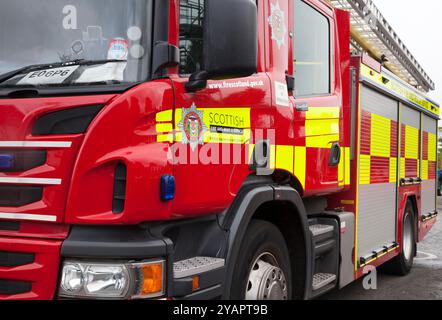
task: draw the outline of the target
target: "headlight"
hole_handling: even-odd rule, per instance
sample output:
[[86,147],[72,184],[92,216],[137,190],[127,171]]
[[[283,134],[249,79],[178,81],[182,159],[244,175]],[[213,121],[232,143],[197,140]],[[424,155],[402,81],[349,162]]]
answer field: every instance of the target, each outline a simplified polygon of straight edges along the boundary
[[158,297],[164,295],[164,261],[154,261],[134,263],[98,263],[78,261],[65,261],[63,266],[59,291],[59,296],[67,298],[91,298],[114,299],[137,299]]

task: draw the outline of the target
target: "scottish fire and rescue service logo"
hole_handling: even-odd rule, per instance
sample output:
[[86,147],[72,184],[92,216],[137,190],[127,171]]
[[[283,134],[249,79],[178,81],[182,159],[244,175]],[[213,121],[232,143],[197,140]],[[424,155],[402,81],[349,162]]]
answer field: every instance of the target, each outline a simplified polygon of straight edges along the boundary
[[204,135],[206,131],[207,133],[207,128],[203,121],[203,111],[199,111],[194,103],[193,103],[191,107],[187,109],[185,108],[182,109],[182,118],[178,125],[182,132],[182,144],[189,144],[192,151],[195,151],[198,145],[204,145]]
[[269,18],[269,24],[272,30],[272,40],[276,41],[279,50],[283,46],[285,46],[285,41],[287,33],[287,30],[285,22],[285,16],[284,12],[280,8],[279,2],[276,2],[276,4],[271,4],[271,14]]

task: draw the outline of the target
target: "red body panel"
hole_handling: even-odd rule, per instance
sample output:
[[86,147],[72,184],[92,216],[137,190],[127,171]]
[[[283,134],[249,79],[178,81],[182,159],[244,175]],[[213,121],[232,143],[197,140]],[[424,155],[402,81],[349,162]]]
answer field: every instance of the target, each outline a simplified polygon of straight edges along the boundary
[[[351,179],[341,177],[339,166],[330,165],[331,146],[309,147],[306,141],[314,135],[309,133],[307,112],[297,110],[296,106],[307,103],[310,113],[328,108],[340,109],[338,119],[317,118],[312,120],[335,120],[339,122],[339,146],[347,151],[351,144],[351,126],[369,135],[371,126],[370,117],[362,112],[360,129],[358,119],[351,125],[350,91],[350,65],[359,71],[360,59],[350,60],[350,21],[348,12],[333,9],[323,0],[305,0],[329,19],[331,30],[331,73],[330,94],[316,97],[300,98],[289,93],[289,106],[278,105],[275,83],[286,83],[286,75],[294,75],[293,28],[293,1],[277,1],[285,16],[288,31],[283,46],[272,40],[272,31],[269,22],[273,0],[258,0],[258,73],[247,78],[227,80],[209,80],[207,88],[196,93],[187,93],[184,87],[189,78],[179,75],[177,66],[169,69],[167,78],[143,83],[121,94],[89,96],[0,100],[0,141],[44,141],[71,142],[70,148],[49,148],[45,165],[22,173],[0,173],[0,177],[61,179],[61,184],[45,187],[42,201],[17,208],[0,208],[0,213],[27,214],[56,217],[54,223],[22,222],[18,231],[0,230],[0,251],[31,253],[35,254],[35,263],[15,268],[0,268],[0,278],[33,282],[32,291],[22,295],[0,297],[0,299],[54,299],[59,270],[62,241],[68,237],[70,225],[135,225],[146,222],[171,220],[218,214],[229,208],[247,176],[253,173],[249,165],[249,157],[257,136],[270,139],[272,146],[305,147],[305,181],[292,170],[291,175],[302,197],[327,196],[329,209],[340,209],[357,214],[358,170],[356,150],[352,161],[346,160]],[[159,141],[157,114],[171,111],[171,118],[167,124],[173,126],[173,138],[177,136],[177,116],[180,110],[189,108],[193,105],[208,112],[224,108],[249,110],[251,138],[243,144],[229,145],[228,163],[171,164],[170,143]],[[31,129],[37,118],[44,114],[60,110],[91,105],[105,105],[85,134],[42,137],[31,136]],[[116,215],[112,209],[115,167],[122,162],[127,166],[127,185],[124,211]],[[420,209],[420,190],[418,186],[399,188],[398,201],[398,243],[401,236],[402,213],[409,197],[415,197]],[[170,6],[169,43],[179,46],[179,0],[169,0]],[[173,201],[165,202],[160,200],[160,180],[163,175],[174,175],[176,182],[176,194]],[[372,161],[373,183],[389,182],[388,159],[376,158]],[[221,150],[221,143],[210,142],[192,149],[189,145],[185,146],[189,160],[195,159],[202,150]],[[423,238],[434,223],[434,219],[423,224],[419,211],[419,241]],[[407,177],[417,177],[418,162],[407,161],[405,165]],[[259,83],[259,85],[246,87],[220,86],[223,82]],[[373,265],[377,266],[400,253],[399,249],[375,261]],[[362,139],[360,147],[361,154],[370,154],[370,143]],[[233,151],[239,147],[242,158],[234,162]],[[392,138],[397,130],[397,123],[392,123]],[[355,276],[362,276],[362,270],[355,267]],[[429,177],[435,177],[436,173],[430,170]],[[275,165],[276,170],[286,170]]]

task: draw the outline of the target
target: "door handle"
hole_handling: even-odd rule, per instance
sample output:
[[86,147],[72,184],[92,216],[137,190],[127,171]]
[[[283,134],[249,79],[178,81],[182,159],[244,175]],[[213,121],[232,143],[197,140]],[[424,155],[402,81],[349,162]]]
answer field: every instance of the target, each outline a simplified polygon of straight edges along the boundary
[[340,143],[334,143],[331,150],[331,153],[329,162],[329,166],[334,167],[339,165],[341,158],[341,148],[339,144]]
[[309,107],[307,103],[296,103],[296,111],[301,112],[307,112],[309,111]]

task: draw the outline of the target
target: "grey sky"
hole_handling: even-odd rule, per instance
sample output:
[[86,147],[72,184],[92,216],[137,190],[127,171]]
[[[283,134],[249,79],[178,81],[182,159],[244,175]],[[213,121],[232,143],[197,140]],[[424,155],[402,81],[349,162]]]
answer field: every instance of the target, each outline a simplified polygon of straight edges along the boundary
[[442,21],[440,14],[442,11],[442,1],[432,0],[421,0],[417,2],[414,0],[372,0],[418,61],[436,84],[436,90],[428,95],[442,105]]

